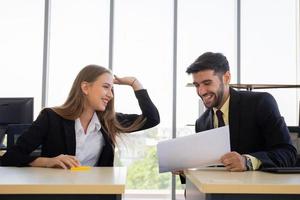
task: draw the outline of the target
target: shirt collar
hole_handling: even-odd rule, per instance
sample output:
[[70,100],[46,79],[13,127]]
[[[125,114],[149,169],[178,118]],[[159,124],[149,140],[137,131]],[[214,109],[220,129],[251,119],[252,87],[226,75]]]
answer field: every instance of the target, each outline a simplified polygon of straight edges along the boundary
[[92,130],[94,130],[99,131],[101,128],[101,124],[99,120],[98,116],[96,112],[94,112],[93,116],[89,125],[90,127],[91,125]]
[[[95,111],[90,122],[88,126],[87,132],[89,132],[94,131],[99,132],[99,131],[101,128],[101,124],[99,120],[98,116],[96,112]],[[75,121],[75,130],[79,130],[83,132],[83,128],[80,121],[80,118],[77,118]]]
[[[223,112],[221,113],[228,113],[229,107],[229,101],[230,97],[229,95],[227,99],[221,108],[219,109]],[[215,114],[216,112],[218,109],[219,108],[213,107],[213,110]]]

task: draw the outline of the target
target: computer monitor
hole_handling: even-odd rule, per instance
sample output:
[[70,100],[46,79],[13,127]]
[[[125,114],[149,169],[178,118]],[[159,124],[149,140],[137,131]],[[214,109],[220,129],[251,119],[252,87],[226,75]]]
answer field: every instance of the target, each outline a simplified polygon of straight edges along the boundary
[[33,122],[33,98],[0,98],[0,125],[4,126],[10,124],[29,124]]
[[34,99],[30,97],[31,98],[25,98],[21,97],[23,98],[0,98],[0,149],[4,149],[6,145],[3,145],[3,143],[5,136],[7,130],[8,124],[31,124],[33,121],[33,107]]

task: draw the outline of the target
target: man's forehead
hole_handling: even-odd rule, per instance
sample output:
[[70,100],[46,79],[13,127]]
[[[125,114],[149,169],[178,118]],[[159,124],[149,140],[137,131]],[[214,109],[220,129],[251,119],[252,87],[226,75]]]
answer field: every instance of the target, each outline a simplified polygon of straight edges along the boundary
[[202,78],[206,79],[209,78],[213,78],[213,77],[218,75],[213,71],[215,70],[204,70],[202,71],[198,71],[200,72],[193,73],[193,77],[196,78]]

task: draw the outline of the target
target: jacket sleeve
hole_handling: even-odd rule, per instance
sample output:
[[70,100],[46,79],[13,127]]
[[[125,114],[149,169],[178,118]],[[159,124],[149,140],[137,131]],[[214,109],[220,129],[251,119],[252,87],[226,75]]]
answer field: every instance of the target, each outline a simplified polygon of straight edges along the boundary
[[135,95],[138,101],[142,113],[141,115],[135,114],[129,114],[117,113],[117,120],[124,126],[129,126],[140,116],[142,116],[146,120],[143,126],[138,130],[137,131],[146,129],[151,128],[159,124],[160,122],[160,118],[159,113],[156,107],[151,100],[147,92],[147,90],[143,89],[141,90],[135,91]]
[[40,146],[47,132],[48,128],[48,118],[47,109],[44,109],[33,123],[28,130],[23,133],[18,139],[15,145],[8,149],[1,159],[1,162],[2,166],[15,166],[19,167],[26,166],[38,157],[36,156],[29,155]]
[[262,131],[266,144],[266,151],[254,152],[255,153],[248,153],[258,159],[262,162],[262,167],[281,167],[294,166],[296,162],[297,152],[295,148],[291,143],[288,129],[282,116],[281,116],[276,102],[272,95],[265,93],[264,97],[259,101],[256,112],[257,116],[256,115],[258,125]]

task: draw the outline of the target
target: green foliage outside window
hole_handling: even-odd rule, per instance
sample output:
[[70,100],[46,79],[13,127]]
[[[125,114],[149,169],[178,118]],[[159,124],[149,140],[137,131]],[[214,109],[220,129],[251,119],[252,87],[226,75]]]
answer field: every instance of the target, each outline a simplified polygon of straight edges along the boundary
[[[171,184],[171,173],[159,173],[158,170],[158,161],[156,153],[156,147],[150,147],[147,151],[147,152],[146,156],[142,159],[136,161],[131,164],[128,169],[128,173],[127,177],[126,186],[127,189],[166,189],[170,188]],[[179,178],[177,178],[176,181],[177,189],[182,189],[181,184]]]

